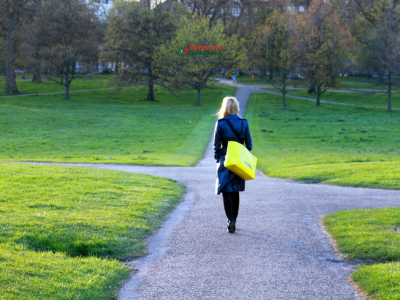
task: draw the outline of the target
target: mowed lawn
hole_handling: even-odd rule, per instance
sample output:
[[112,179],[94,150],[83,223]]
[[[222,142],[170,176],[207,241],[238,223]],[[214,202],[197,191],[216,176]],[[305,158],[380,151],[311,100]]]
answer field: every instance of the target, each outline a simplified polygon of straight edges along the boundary
[[310,183],[324,183],[348,186],[394,189],[400,189],[400,112],[395,111],[391,113],[381,109],[336,105],[323,103],[320,107],[316,107],[314,102],[287,98],[288,106],[286,110],[281,110],[281,97],[277,95],[265,94],[252,94],[249,102],[246,117],[250,122],[250,126],[254,141],[254,153],[258,158],[258,168],[266,174],[272,177],[288,178]]
[[400,227],[400,208],[392,208],[341,211],[325,216],[323,221],[327,229],[333,236],[337,244],[339,250],[348,259],[355,259],[362,263],[360,267],[352,274],[352,280],[367,293],[371,299],[400,299],[400,232],[392,230],[396,227]]
[[116,296],[116,290],[129,275],[131,271],[127,266],[118,261],[144,254],[146,250],[144,238],[153,233],[153,228],[159,226],[161,221],[179,202],[185,190],[184,186],[165,178],[108,170],[41,165],[32,165],[0,163],[0,257],[0,299],[109,299]]
[[[321,100],[344,103],[364,105],[381,106],[386,108],[388,103],[388,99],[387,94],[377,93],[345,92],[327,91],[321,95]],[[292,89],[288,89],[287,92],[288,95],[292,95],[315,99],[316,99],[316,94],[310,94],[305,90]],[[400,108],[400,94],[396,93],[392,95],[392,108]],[[271,90],[276,92],[280,92],[277,89],[267,88],[267,90]],[[320,104],[324,106],[324,103]]]
[[[387,90],[387,84],[377,84],[375,78],[355,77],[338,77],[335,83],[331,89],[334,90],[344,90],[359,91],[372,92],[376,91],[385,93]],[[236,80],[238,84],[239,83],[249,85],[259,85],[270,86],[270,90],[271,89],[275,90],[269,81],[267,75],[265,78],[261,78],[257,75],[252,78],[251,75],[239,75]],[[306,93],[310,85],[310,83],[306,80],[287,80],[286,82],[287,88],[291,89],[296,88],[303,88]],[[392,92],[396,94],[400,91],[400,88],[393,85],[392,88]]]
[[[138,84],[121,84],[114,81],[114,75],[103,75],[89,76],[81,75],[72,82],[70,87],[70,91],[77,90],[108,88],[120,86],[140,85]],[[21,81],[17,81],[17,86],[20,94],[42,93],[51,92],[60,92],[65,91],[65,87],[62,85],[53,81],[49,81],[43,76],[42,78],[43,82],[39,83],[34,83],[29,80]],[[0,96],[6,96],[11,94],[4,93],[5,84],[5,80],[0,80]]]
[[202,106],[196,106],[196,91],[178,92],[179,99],[164,89],[156,87],[155,102],[146,101],[147,88],[82,92],[71,94],[71,100],[64,100],[62,94],[0,98],[0,161],[80,162],[85,163],[115,163],[149,165],[193,166],[203,155],[212,133],[212,128],[216,119],[215,113],[220,105],[223,97],[234,94],[235,87],[213,86],[201,91]]

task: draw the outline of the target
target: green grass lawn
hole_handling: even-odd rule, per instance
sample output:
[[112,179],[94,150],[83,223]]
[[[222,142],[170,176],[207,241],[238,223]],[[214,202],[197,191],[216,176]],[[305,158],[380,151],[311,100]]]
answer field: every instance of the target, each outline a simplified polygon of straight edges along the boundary
[[[321,100],[336,102],[357,104],[364,105],[369,105],[387,107],[387,95],[378,93],[359,93],[355,92],[353,93],[345,92],[327,91],[321,95]],[[309,98],[316,99],[316,94],[310,94],[305,90],[300,90],[290,89],[287,91],[288,95],[292,95],[304,97]],[[400,94],[392,94],[392,108],[400,108]],[[279,92],[277,89],[269,88],[265,89]],[[321,105],[324,106],[323,102]]]
[[288,178],[311,183],[324,183],[348,186],[385,188],[390,189],[400,189],[400,114],[396,112],[389,113],[380,109],[324,104],[318,108],[315,103],[287,97],[288,109],[281,110],[281,99],[280,95],[262,94],[252,94],[249,101],[246,116],[250,123],[254,147],[254,153],[258,158],[258,168],[266,174],[272,177]]
[[[376,78],[356,77],[338,77],[336,82],[332,89],[355,90],[353,91],[364,90],[366,91],[371,90],[387,92],[387,84],[380,85],[376,84]],[[255,74],[253,79],[250,75],[244,74],[237,76],[237,81],[238,83],[250,85],[254,84],[271,85],[266,79],[268,78],[261,78]],[[289,89],[298,88],[303,88],[308,91],[309,82],[305,80],[287,80],[287,86]],[[400,91],[400,87],[392,86],[393,93],[397,93]]]
[[144,240],[181,199],[185,189],[182,185],[165,178],[108,170],[54,166],[28,165],[1,163],[0,168],[0,249],[0,294],[2,299],[109,299],[115,296],[116,289],[129,274],[130,269],[116,260],[130,258],[147,252]]
[[234,94],[235,87],[213,86],[202,91],[202,106],[196,106],[197,91],[179,92],[179,98],[158,87],[155,93],[156,102],[144,101],[148,92],[145,88],[83,92],[71,94],[71,100],[64,100],[62,94],[0,98],[0,126],[2,133],[0,137],[0,161],[82,162],[91,163],[122,163],[127,164],[193,166],[203,155],[212,133],[212,128],[216,119],[215,113],[220,105],[223,97]]
[[[116,87],[119,85],[113,80],[113,75],[98,75],[96,76],[80,76],[75,80],[71,82],[70,90],[94,89]],[[52,81],[48,81],[43,77],[44,82],[38,83],[34,83],[30,81],[17,81],[17,85],[19,92],[18,94],[45,93],[48,92],[55,92],[66,91],[64,86]],[[5,87],[5,81],[0,81],[0,96],[11,95],[3,92]],[[126,86],[134,85],[136,84],[126,84]]]
[[400,234],[392,229],[395,227],[400,227],[400,208],[386,208],[382,209],[350,210],[338,212],[325,216],[323,220],[326,227],[336,241],[339,250],[348,259],[355,259],[360,260],[364,263],[352,276],[352,280],[360,286],[373,299],[400,299]]
[[[342,89],[351,90],[376,90],[382,92],[387,92],[387,85],[378,85],[374,82],[369,83],[367,82],[362,82],[358,83],[354,82],[347,82],[343,81],[338,84],[338,88]],[[392,92],[397,94],[400,89],[399,87],[393,86],[392,87]]]

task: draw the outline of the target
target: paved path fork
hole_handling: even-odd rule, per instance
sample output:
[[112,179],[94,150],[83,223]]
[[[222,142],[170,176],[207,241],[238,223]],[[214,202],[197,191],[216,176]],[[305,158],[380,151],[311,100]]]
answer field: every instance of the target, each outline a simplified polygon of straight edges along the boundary
[[[359,299],[347,279],[355,267],[346,263],[336,263],[330,260],[336,258],[333,248],[317,223],[322,216],[339,210],[396,206],[400,203],[400,191],[393,191],[297,183],[287,180],[268,178],[259,173],[255,180],[246,182],[246,191],[240,194],[241,201],[236,234],[226,233],[226,221],[221,196],[214,195],[214,188],[216,168],[210,143],[204,158],[194,167],[154,167],[111,165],[65,164],[70,165],[114,169],[149,174],[171,178],[187,186],[188,192],[184,200],[172,214],[155,236],[149,238],[149,250],[150,254],[129,263],[140,270],[122,287],[119,296],[120,300],[137,299],[333,299]],[[235,95],[241,103],[242,113],[244,113],[246,102],[252,91],[260,91],[254,87],[238,87]]]

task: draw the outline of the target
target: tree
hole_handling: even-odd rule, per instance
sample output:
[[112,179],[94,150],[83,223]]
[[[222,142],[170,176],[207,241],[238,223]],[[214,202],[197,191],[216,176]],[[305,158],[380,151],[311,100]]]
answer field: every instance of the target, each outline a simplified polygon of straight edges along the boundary
[[96,41],[96,35],[99,24],[98,19],[95,13],[95,5],[88,3],[84,0],[43,0],[43,16],[46,25],[45,32],[47,40],[40,53],[45,62],[48,69],[52,71],[45,76],[50,80],[54,81],[65,86],[65,99],[69,99],[69,90],[71,82],[76,78],[77,74],[75,71],[76,64],[96,55],[99,50]]
[[135,1],[131,2],[120,1],[114,3],[114,7],[110,10],[108,18],[109,24],[106,32],[105,39],[104,51],[101,56],[103,60],[110,61],[114,61],[118,67],[119,76],[118,80],[122,82],[135,82],[146,81],[148,85],[148,91],[147,100],[154,101],[154,84],[157,80],[157,75],[154,73],[152,64],[157,46],[174,37],[180,18],[188,14],[187,9],[178,3],[163,2],[152,9],[148,3]]
[[[260,77],[264,78],[267,69],[269,72],[269,79],[272,80],[274,71],[272,52],[266,50],[274,47],[274,38],[269,38],[264,35],[265,31],[265,26],[270,26],[269,22],[273,19],[269,16],[276,11],[269,9],[263,9],[259,14],[258,18],[260,23],[251,34],[246,44],[249,46],[245,48],[245,55],[242,56],[244,60],[244,64],[250,65],[253,69],[260,70]],[[269,43],[267,47],[265,47],[265,43]]]
[[6,49],[6,44],[3,37],[0,34],[0,67],[1,73],[3,73],[4,75],[6,63],[6,57],[7,52]]
[[280,74],[274,78],[270,75],[269,79],[267,81],[282,92],[282,108],[285,109],[286,105],[285,99],[286,95],[287,77],[295,69],[295,57],[293,37],[294,14],[288,12],[285,14],[274,9],[266,18],[264,24],[257,27],[252,36],[252,47],[248,48],[248,51],[256,64],[260,66],[260,69],[269,70],[271,75],[274,72]]
[[47,32],[48,28],[44,7],[45,7],[42,3],[38,1],[39,2],[36,10],[34,14],[32,14],[28,20],[27,26],[24,27],[22,35],[22,43],[20,49],[21,50],[23,63],[26,69],[31,69],[33,75],[32,82],[42,82],[41,75],[42,56],[41,53],[42,49],[45,45],[48,40]]
[[295,36],[296,46],[299,56],[299,64],[302,71],[306,76],[310,83],[311,89],[315,89],[317,96],[316,106],[320,106],[320,97],[326,91],[335,83],[335,79],[339,75],[345,60],[348,56],[349,48],[351,45],[351,35],[346,24],[341,20],[329,1],[319,0],[314,0],[306,13],[298,15],[295,30]]
[[382,75],[387,73],[388,81],[387,93],[388,95],[388,111],[391,111],[392,93],[392,86],[394,83],[394,77],[399,75],[400,47],[400,2],[396,0],[354,0],[353,7],[358,13],[357,22],[367,28],[368,34],[361,37],[362,42],[367,45],[371,55],[379,64]]
[[235,68],[240,59],[239,48],[239,41],[236,36],[229,37],[224,34],[224,27],[221,21],[210,27],[210,20],[206,17],[194,17],[182,21],[178,30],[175,38],[157,48],[155,59],[153,65],[154,70],[163,85],[169,88],[183,88],[188,87],[197,90],[197,105],[201,105],[201,89],[205,88],[209,81],[210,77],[216,69],[226,68],[228,72]]
[[27,10],[34,7],[35,1],[29,0],[0,0],[0,23],[1,33],[5,36],[7,53],[6,70],[6,83],[4,93],[17,93],[18,91],[15,76],[15,68],[16,46],[16,42],[17,26],[21,21],[26,11]]

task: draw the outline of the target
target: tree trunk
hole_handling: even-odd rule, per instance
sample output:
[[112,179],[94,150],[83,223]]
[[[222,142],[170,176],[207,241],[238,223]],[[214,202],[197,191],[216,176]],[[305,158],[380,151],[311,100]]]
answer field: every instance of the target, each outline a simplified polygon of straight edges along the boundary
[[152,101],[156,100],[154,98],[154,94],[153,81],[151,77],[148,81],[148,92],[147,99],[148,101]]
[[261,79],[265,78],[265,71],[263,68],[259,70],[260,74],[260,78],[263,78]]
[[15,71],[15,42],[16,24],[15,20],[16,16],[13,16],[11,13],[7,12],[8,16],[7,17],[7,24],[8,28],[7,35],[7,52],[6,75],[6,86],[4,92],[7,93],[18,93],[17,83],[16,85],[16,79],[14,75]]
[[315,93],[316,89],[316,85],[315,81],[311,81],[310,84],[310,86],[308,92],[309,94],[314,93]]
[[147,100],[149,101],[153,101],[155,100],[154,97],[153,79],[152,69],[150,66],[148,69],[149,70],[148,85],[148,91]]
[[200,94],[201,90],[199,88],[197,91],[197,100],[196,105],[200,106],[201,104],[201,100],[200,102],[201,97]]
[[33,66],[33,75],[32,82],[37,82],[35,83],[42,82],[40,71],[40,65],[39,67],[35,66],[34,68]]
[[388,79],[388,111],[391,111],[391,84],[392,86],[391,77],[391,73],[389,70]]
[[69,100],[69,96],[70,84],[68,73],[66,70],[65,75],[65,88],[66,86],[65,95],[65,99],[68,100]]
[[273,80],[273,70],[272,66],[269,70],[269,74],[270,72],[269,76],[269,80]]
[[384,83],[384,73],[382,72],[380,72],[378,73],[377,82],[376,81],[377,85],[383,85]]
[[318,85],[317,88],[317,97],[316,106],[319,107],[320,105],[321,88],[319,85]]

